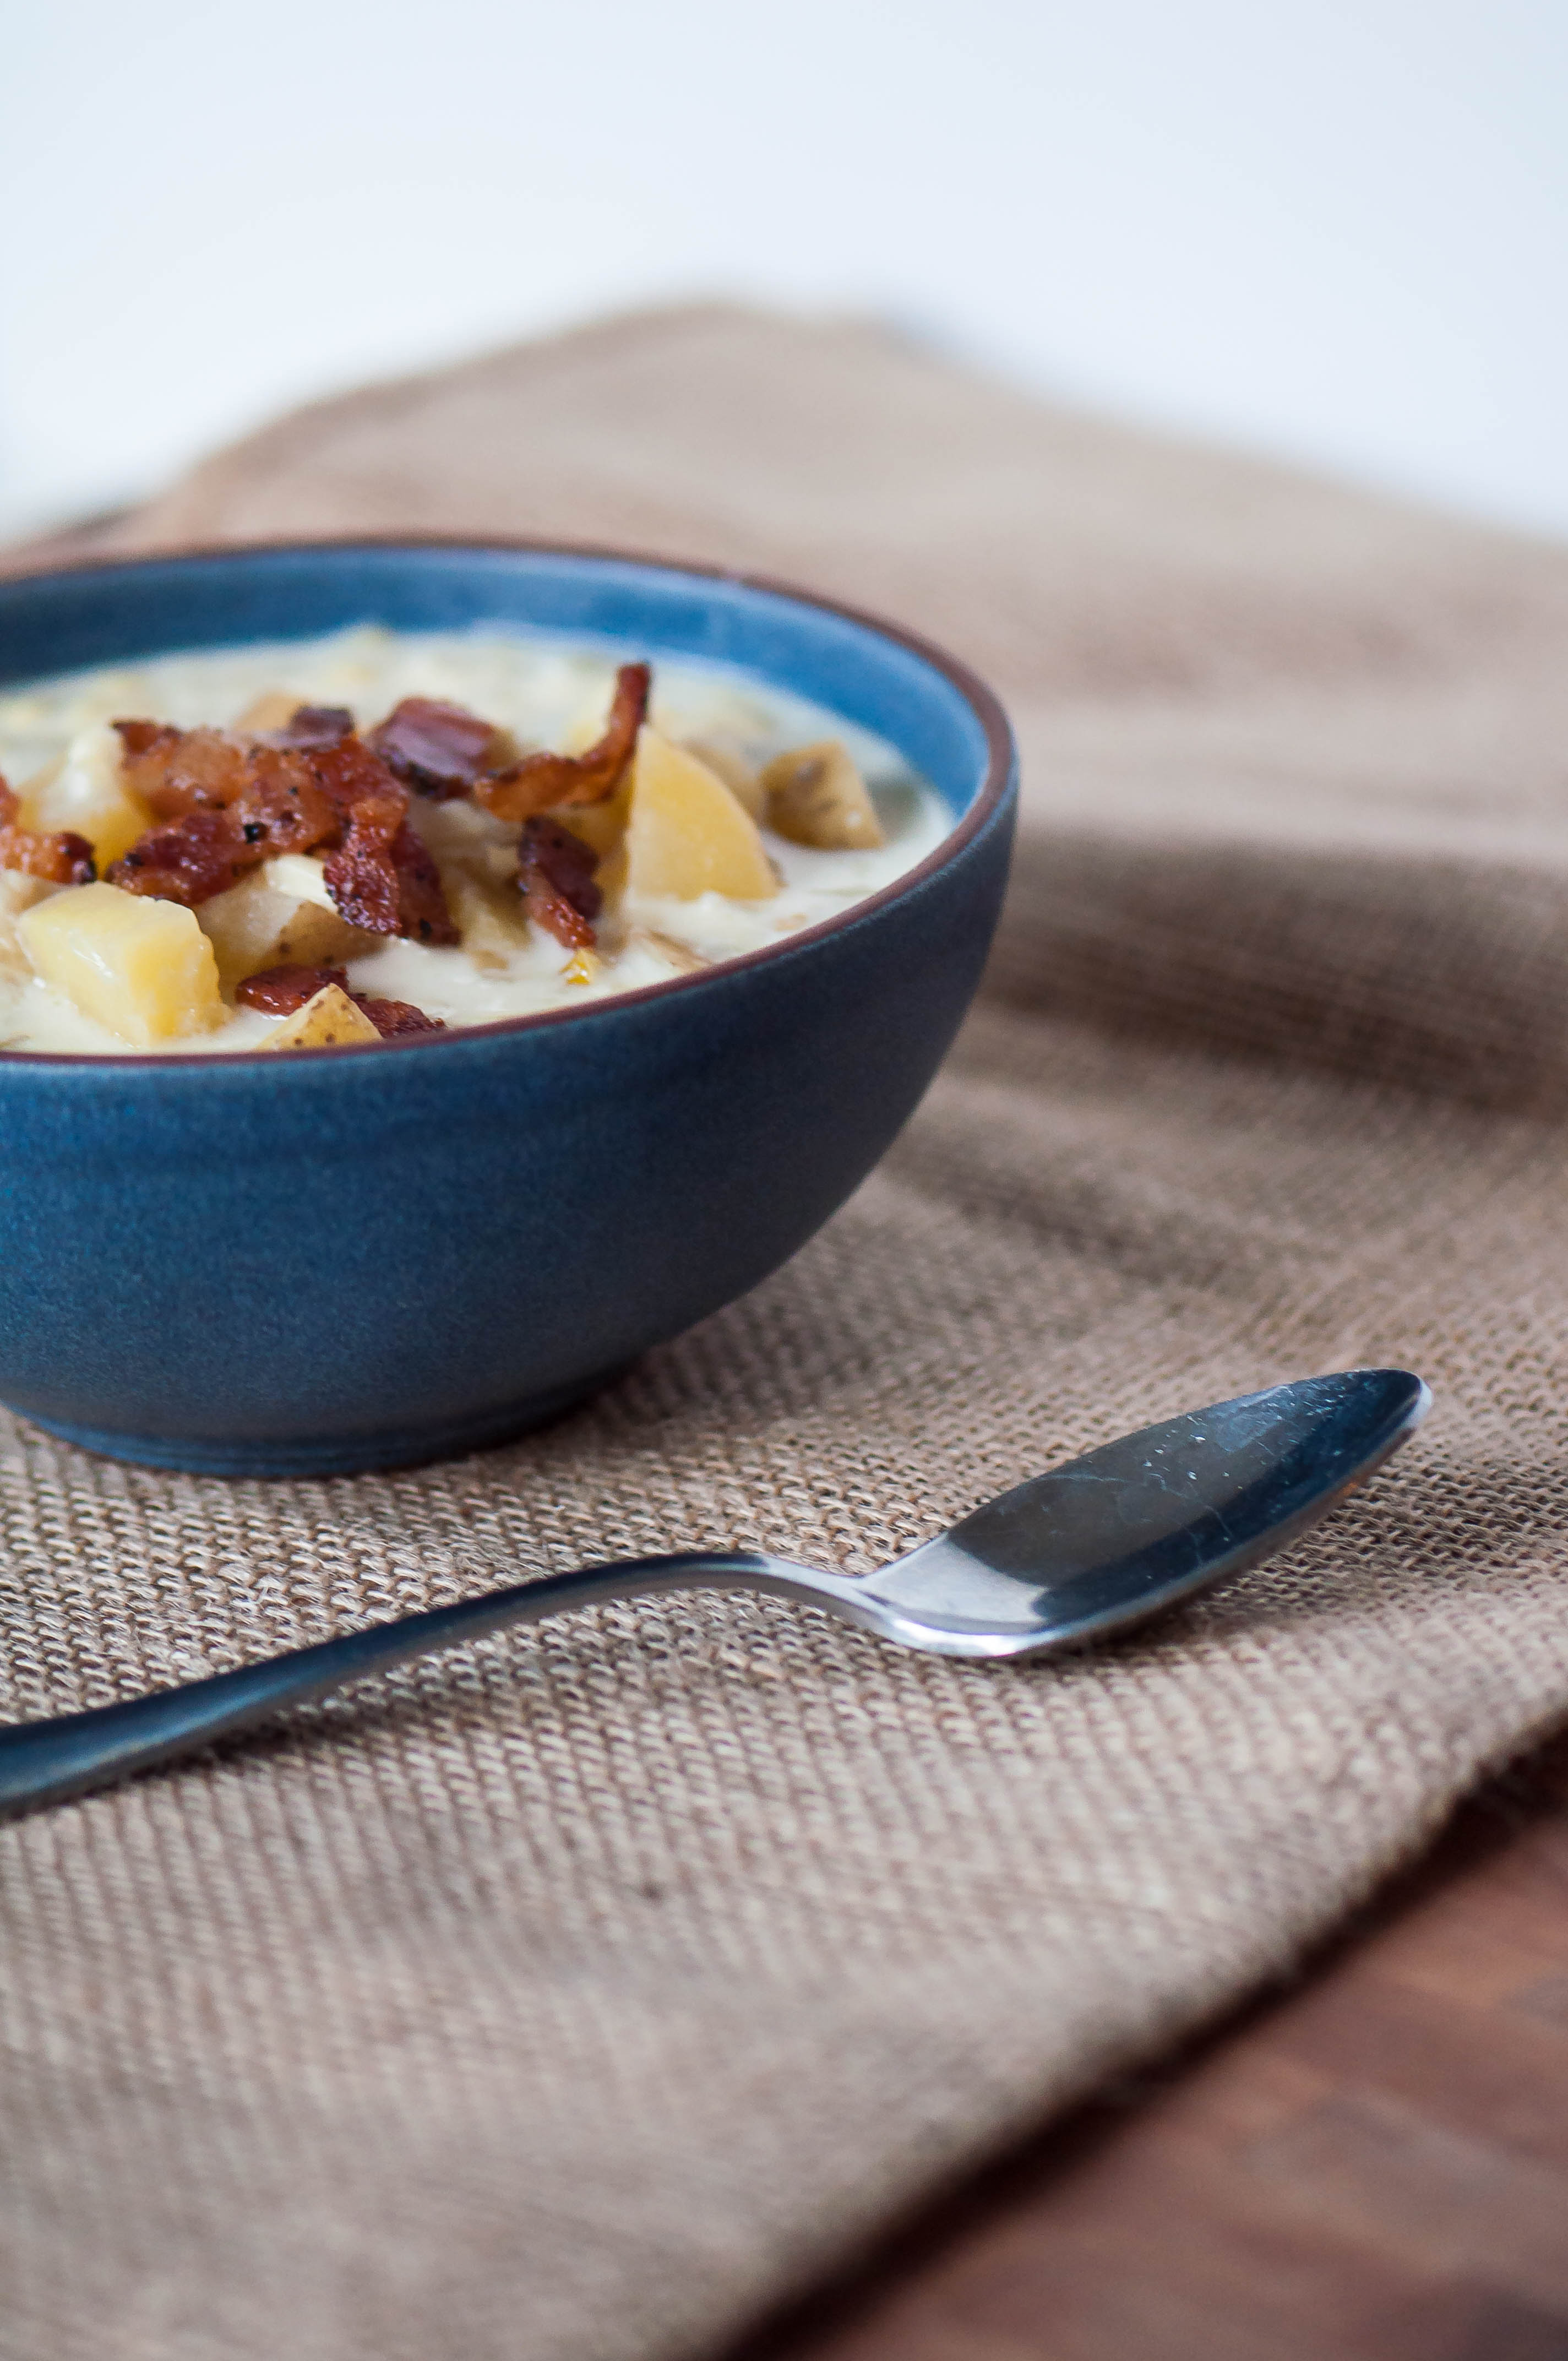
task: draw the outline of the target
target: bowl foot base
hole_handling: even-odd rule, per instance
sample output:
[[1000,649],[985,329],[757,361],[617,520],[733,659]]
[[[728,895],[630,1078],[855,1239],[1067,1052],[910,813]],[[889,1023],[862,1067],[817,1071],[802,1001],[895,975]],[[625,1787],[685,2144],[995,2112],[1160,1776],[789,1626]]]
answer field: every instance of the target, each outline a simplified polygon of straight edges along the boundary
[[218,1438],[137,1436],[59,1421],[24,1411],[21,1414],[50,1434],[98,1455],[128,1463],[210,1476],[252,1477],[321,1477],[356,1474],[411,1466],[496,1446],[546,1422],[582,1401],[620,1375],[625,1363],[521,1403],[443,1424],[374,1434],[320,1438]]

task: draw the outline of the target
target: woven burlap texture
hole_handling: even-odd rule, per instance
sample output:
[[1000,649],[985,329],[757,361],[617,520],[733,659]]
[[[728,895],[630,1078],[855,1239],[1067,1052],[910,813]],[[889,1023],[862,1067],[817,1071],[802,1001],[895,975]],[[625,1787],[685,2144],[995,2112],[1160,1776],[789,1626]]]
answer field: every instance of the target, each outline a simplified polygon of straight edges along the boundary
[[631,319],[305,412],[215,460],[111,537],[123,546],[402,526],[576,536],[767,568],[883,609],[949,642],[996,683],[1021,726],[1027,801],[1015,888],[987,994],[917,1120],[853,1202],[791,1267],[545,1434],[463,1463],[389,1477],[261,1486],[119,1468],[0,1426],[0,1681],[14,1715],[95,1702],[532,1570],[608,1554],[729,1541],[865,1566],[1056,1457],[1157,1416],[1293,1374],[1389,1360],[1428,1375],[1439,1409],[1402,1459],[1315,1537],[1141,1639],[1060,1666],[979,1668],[916,1658],[779,1602],[670,1600],[576,1616],[359,1692],[264,1741],[2,1831],[0,2351],[17,2361],[641,2361],[706,2353],[941,2178],[1281,1968],[1431,1830],[1468,1782],[1568,1709],[1563,1205],[1568,1056],[1568,560],[1558,551],[1040,407],[873,329],[703,309]]

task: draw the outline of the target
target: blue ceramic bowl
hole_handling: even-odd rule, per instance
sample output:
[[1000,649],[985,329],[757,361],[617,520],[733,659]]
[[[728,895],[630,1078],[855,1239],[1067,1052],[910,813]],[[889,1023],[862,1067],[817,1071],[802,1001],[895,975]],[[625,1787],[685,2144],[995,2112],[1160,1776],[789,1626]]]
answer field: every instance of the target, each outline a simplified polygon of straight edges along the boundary
[[65,1058],[0,1054],[0,1399],[52,1432],[115,1457],[220,1474],[330,1473],[403,1464],[498,1442],[587,1393],[630,1360],[760,1282],[815,1233],[879,1159],[920,1099],[975,990],[1004,884],[1015,798],[1011,734],[996,700],[958,664],[904,632],[780,586],[615,555],[554,547],[399,541],[249,548],[71,570],[0,584],[0,683],[177,650],[311,636],[357,621],[421,631],[488,623],[612,638],[649,655],[727,659],[833,708],[890,739],[951,806],[954,831],[923,865],[843,915],[753,954],[620,999],[439,1037],[291,1057]]

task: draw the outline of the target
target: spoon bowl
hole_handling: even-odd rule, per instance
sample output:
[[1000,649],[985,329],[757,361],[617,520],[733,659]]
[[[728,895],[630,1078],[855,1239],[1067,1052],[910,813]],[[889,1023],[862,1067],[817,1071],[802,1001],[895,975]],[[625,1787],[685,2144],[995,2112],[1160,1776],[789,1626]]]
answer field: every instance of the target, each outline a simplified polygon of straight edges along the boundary
[[1326,1514],[1397,1449],[1425,1416],[1431,1397],[1420,1378],[1399,1369],[1364,1369],[1313,1378],[1254,1393],[1150,1426],[1022,1484],[875,1573],[848,1577],[756,1552],[694,1553],[597,1565],[478,1595],[204,1679],[89,1711],[0,1729],[0,1815],[30,1810],[148,1769],[368,1675],[499,1629],[619,1598],[692,1589],[762,1591],[824,1609],[902,1646],[952,1657],[998,1659],[1040,1656],[1108,1639],[1274,1553]]
[[1422,1421],[1431,1400],[1423,1381],[1402,1370],[1364,1370],[1300,1381],[1211,1406],[1122,1437],[988,1502],[953,1527],[862,1581],[857,1596],[877,1611],[861,1618],[888,1638],[933,1652],[961,1656],[1017,1656],[1052,1652],[1118,1632],[1279,1550],[1374,1471]]

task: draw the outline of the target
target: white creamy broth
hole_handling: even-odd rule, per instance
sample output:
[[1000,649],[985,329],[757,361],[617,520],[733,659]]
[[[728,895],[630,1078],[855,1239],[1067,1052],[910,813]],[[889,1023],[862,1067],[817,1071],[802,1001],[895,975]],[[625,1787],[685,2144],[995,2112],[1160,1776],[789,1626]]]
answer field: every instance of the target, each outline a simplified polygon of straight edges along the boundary
[[[740,902],[709,892],[689,900],[626,892],[602,915],[591,970],[537,926],[500,965],[478,966],[467,951],[386,938],[347,964],[351,989],[414,1005],[456,1028],[590,1002],[667,980],[697,960],[712,962],[758,949],[843,911],[927,858],[952,827],[951,813],[889,744],[828,710],[726,666],[654,659],[651,722],[666,739],[719,748],[753,772],[782,752],[831,737],[846,746],[869,787],[887,841],[874,850],[828,851],[788,840],[762,825],[762,840],[782,882],[770,898]],[[85,729],[121,717],[143,717],[183,727],[232,726],[259,697],[280,690],[305,704],[347,706],[364,731],[408,696],[460,704],[511,733],[519,746],[580,751],[603,727],[618,665],[642,653],[486,631],[403,635],[367,625],[313,641],[171,654],[0,692],[0,772],[21,791]],[[134,1045],[83,1014],[0,941],[0,1048],[44,1052],[172,1055],[258,1049],[276,1029],[278,1017],[239,1005],[214,1031]],[[467,801],[437,804],[415,795],[409,816],[444,868],[450,859],[488,864],[499,879],[514,867],[518,831]]]

